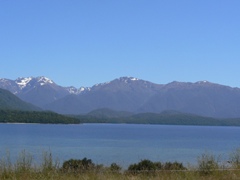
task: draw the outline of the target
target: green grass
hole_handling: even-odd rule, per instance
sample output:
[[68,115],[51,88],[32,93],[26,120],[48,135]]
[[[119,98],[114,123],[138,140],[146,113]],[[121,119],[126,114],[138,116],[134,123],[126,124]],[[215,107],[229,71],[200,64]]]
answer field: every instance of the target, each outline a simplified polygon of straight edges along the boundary
[[[219,159],[217,159],[214,155],[206,154],[199,156],[198,161],[198,165],[194,167],[182,168],[179,169],[180,166],[168,166],[171,165],[176,165],[176,162],[172,163],[168,162],[164,163],[156,162],[152,162],[148,160],[143,160],[139,163],[130,165],[128,169],[122,170],[116,163],[112,163],[109,167],[95,164],[89,159],[85,158],[81,160],[72,160],[65,161],[65,165],[61,164],[57,160],[53,160],[51,152],[43,152],[41,160],[38,164],[35,164],[33,156],[29,153],[25,151],[22,151],[14,162],[11,159],[9,151],[0,159],[0,179],[3,180],[7,179],[18,180],[36,180],[40,179],[53,180],[106,180],[110,179],[125,180],[166,180],[164,179],[173,180],[180,179],[193,180],[197,179],[222,180],[240,179],[240,164],[239,160],[240,150],[238,149],[232,153],[231,153],[229,157],[232,163],[227,166],[223,166]],[[134,171],[133,167],[138,167]]]

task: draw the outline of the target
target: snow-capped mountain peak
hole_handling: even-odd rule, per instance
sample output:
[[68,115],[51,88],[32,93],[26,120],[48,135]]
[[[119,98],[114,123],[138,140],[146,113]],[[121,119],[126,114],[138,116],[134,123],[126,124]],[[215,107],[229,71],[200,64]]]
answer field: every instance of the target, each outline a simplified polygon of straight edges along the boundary
[[19,87],[21,89],[25,88],[29,82],[33,79],[32,77],[22,78],[23,77],[19,78],[15,81],[16,83]]
[[[28,85],[31,86],[32,84],[33,82],[35,85],[36,81],[41,86],[48,84],[53,84],[54,82],[50,79],[46,77],[42,76],[38,77],[27,77],[25,78],[21,77],[15,80],[15,82],[21,90],[22,89],[23,89],[27,87]],[[31,82],[31,85],[30,84]]]
[[88,91],[92,90],[90,89],[95,89],[95,88],[104,86],[109,84],[116,83],[116,82],[119,83],[119,82],[128,84],[129,83],[133,82],[134,81],[139,81],[140,79],[133,77],[124,76],[126,77],[122,77],[115,79],[114,80],[102,83],[95,84],[95,85],[91,87],[93,88],[87,88]]
[[49,83],[49,84],[53,84],[54,82],[50,79],[46,77],[42,76],[41,76],[37,78],[38,80],[38,84],[39,82],[41,86],[42,86]]
[[134,77],[130,77],[126,76],[127,77],[122,77],[118,78],[118,80],[123,82],[128,83],[134,81],[138,81],[139,79]]

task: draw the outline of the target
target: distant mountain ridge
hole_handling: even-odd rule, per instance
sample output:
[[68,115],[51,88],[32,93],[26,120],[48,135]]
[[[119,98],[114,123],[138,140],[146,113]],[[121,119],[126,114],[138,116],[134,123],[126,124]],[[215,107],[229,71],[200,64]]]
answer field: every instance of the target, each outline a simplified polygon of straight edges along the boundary
[[85,88],[82,88],[78,89],[74,87],[63,87],[56,84],[55,82],[48,78],[43,76],[38,76],[40,77],[35,77],[19,78],[15,80],[4,79],[0,79],[0,88],[8,90],[20,98],[25,101],[36,105],[44,109],[44,105],[45,105],[70,94],[79,94],[85,90]]
[[64,114],[80,114],[87,113],[96,109],[100,109],[105,108],[117,111],[126,111],[136,113],[144,113],[148,112],[155,113],[160,113],[163,111],[170,110],[210,117],[225,118],[231,118],[240,117],[240,89],[213,83],[206,81],[199,81],[194,83],[186,82],[179,82],[175,81],[167,84],[158,84],[132,77],[120,77],[109,82],[97,84],[91,87],[86,88],[86,87],[77,88],[73,87],[63,87],[58,85],[48,78],[42,76],[40,77],[19,78],[15,80],[0,79],[0,88],[7,89],[23,100],[38,106],[44,109],[53,111]]
[[161,86],[153,83],[135,78],[129,77],[120,77],[122,78],[115,79],[109,82],[95,85],[87,92],[76,95],[67,96],[45,106],[46,109],[50,109],[57,112],[65,114],[77,114],[86,113],[91,111],[95,109],[107,108],[119,111],[125,111],[136,112],[141,105],[145,105],[143,104],[158,91]]

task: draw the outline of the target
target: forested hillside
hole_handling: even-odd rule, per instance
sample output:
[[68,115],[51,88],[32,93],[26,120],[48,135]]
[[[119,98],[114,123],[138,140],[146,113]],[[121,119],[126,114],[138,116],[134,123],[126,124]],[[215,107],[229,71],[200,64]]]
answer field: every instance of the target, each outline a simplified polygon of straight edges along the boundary
[[29,103],[27,103],[23,101],[16,96],[10,92],[6,90],[2,89],[0,89],[0,109],[4,109],[21,110],[32,110],[36,111],[41,110],[41,109]]
[[38,123],[49,124],[47,123],[56,124],[77,124],[81,122],[75,118],[57,114],[57,113],[50,112],[46,112],[42,111],[41,112],[37,111],[27,111],[9,110],[0,110],[0,122],[3,123]]

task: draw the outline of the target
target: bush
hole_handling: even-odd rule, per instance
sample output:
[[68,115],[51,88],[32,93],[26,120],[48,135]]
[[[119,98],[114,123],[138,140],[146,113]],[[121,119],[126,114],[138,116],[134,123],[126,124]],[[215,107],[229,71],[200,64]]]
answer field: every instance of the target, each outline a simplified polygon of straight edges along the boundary
[[231,153],[229,158],[231,158],[229,160],[233,167],[239,169],[240,167],[240,148],[236,149],[233,153]]
[[95,165],[92,161],[91,159],[84,158],[81,160],[71,159],[67,161],[64,162],[62,167],[63,171],[68,172],[81,172],[85,171],[92,170],[94,169]]
[[15,170],[19,172],[25,172],[30,170],[32,166],[33,159],[32,155],[31,155],[24,150],[21,152],[20,153],[15,164]]
[[116,163],[112,163],[110,166],[110,171],[118,173],[120,172],[122,168],[118,165]]
[[154,171],[156,170],[156,166],[152,161],[148,160],[143,160],[141,161],[137,164],[130,165],[128,168],[128,171],[135,173],[141,172],[143,171],[147,172],[150,171]]
[[182,163],[175,162],[171,163],[173,162],[160,163],[162,162],[153,162],[149,160],[143,160],[139,162],[140,163],[130,165],[128,168],[128,172],[135,173],[146,173],[150,172],[153,173],[160,170],[164,171],[165,170],[186,170]]
[[162,167],[163,170],[186,170],[186,168],[184,167],[182,163],[176,162],[171,163],[173,162],[166,162]]
[[60,165],[59,161],[55,160],[53,160],[52,153],[47,151],[44,151],[42,155],[42,160],[41,165],[40,167],[42,172],[47,173],[57,171],[55,170],[59,169]]
[[218,167],[218,163],[215,157],[215,156],[207,154],[204,154],[198,158],[198,169],[200,173],[200,174],[205,175],[211,174],[216,170],[217,170],[219,166]]

